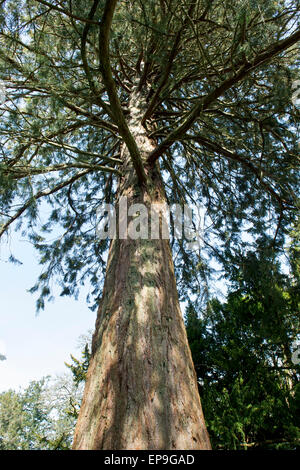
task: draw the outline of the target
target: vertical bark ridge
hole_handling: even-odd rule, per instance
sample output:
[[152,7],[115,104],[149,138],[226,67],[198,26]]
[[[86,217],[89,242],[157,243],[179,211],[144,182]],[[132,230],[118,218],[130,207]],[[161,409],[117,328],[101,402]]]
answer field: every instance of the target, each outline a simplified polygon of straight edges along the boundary
[[[73,449],[210,449],[210,444],[203,417],[198,391],[197,382],[177,293],[173,263],[169,240],[161,239],[116,239],[111,241],[102,299],[98,312],[92,348],[92,357],[80,413],[75,433]],[[119,197],[127,196],[128,206],[133,203],[143,203],[148,209],[149,215],[151,203],[166,203],[165,194],[158,166],[147,170],[148,186],[139,186],[127,152],[124,147],[123,156],[126,172],[119,186]],[[154,147],[140,123],[143,112],[138,93],[133,92],[129,125],[145,160]]]

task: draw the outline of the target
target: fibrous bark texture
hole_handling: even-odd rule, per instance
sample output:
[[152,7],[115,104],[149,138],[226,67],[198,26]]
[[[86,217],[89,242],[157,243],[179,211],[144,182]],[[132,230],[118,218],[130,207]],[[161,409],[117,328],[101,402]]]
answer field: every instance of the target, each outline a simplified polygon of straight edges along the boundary
[[[92,348],[92,355],[83,400],[75,433],[73,449],[210,449],[210,444],[203,417],[198,390],[197,382],[177,293],[169,239],[135,239],[117,237],[111,241],[102,299],[98,312]],[[158,166],[147,169],[148,184],[142,187],[138,185],[125,148],[123,154],[125,173],[119,184],[118,198],[127,198],[128,207],[134,203],[142,203],[149,209],[152,203],[165,204],[165,195]],[[132,94],[130,129],[135,137],[144,161],[154,147],[147,137],[144,128],[139,124],[141,111]],[[127,214],[120,212],[120,220]],[[150,224],[150,218],[144,224]]]

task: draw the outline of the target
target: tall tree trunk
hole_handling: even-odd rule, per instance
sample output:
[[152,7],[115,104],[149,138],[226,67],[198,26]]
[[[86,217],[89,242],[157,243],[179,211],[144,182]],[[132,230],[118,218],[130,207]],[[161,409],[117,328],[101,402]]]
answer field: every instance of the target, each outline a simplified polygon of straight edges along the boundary
[[[122,239],[118,237],[111,241],[102,300],[99,307],[92,347],[92,355],[82,404],[75,432],[73,449],[210,449],[210,444],[202,412],[195,373],[177,293],[171,250],[168,239]],[[139,187],[125,147],[123,153],[125,173],[119,185],[118,198],[127,197],[128,207],[134,203],[143,203],[149,210],[152,203],[166,203],[165,194],[158,166],[147,170],[149,184],[145,187]],[[134,92],[130,103],[131,115],[129,126],[138,144],[144,161],[154,145],[147,136],[144,128],[139,124],[143,113],[141,95]]]

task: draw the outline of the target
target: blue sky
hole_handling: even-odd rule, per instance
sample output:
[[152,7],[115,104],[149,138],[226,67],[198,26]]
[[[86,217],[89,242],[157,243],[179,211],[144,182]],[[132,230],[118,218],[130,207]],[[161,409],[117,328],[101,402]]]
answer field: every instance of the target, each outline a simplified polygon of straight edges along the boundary
[[[0,355],[5,355],[7,359],[0,362],[0,392],[11,388],[16,389],[27,386],[30,380],[37,380],[46,375],[56,375],[67,371],[64,362],[70,362],[70,353],[79,358],[78,337],[85,334],[90,330],[94,330],[96,314],[89,309],[85,301],[87,290],[83,288],[78,301],[67,297],[55,296],[55,302],[45,303],[45,310],[36,315],[36,301],[37,295],[32,295],[28,291],[35,283],[40,273],[42,268],[38,263],[38,254],[28,241],[20,239],[20,233],[11,231],[8,244],[3,236],[0,245]],[[12,253],[23,265],[16,265],[6,261]],[[220,282],[219,289],[224,290],[224,283]],[[185,301],[181,304],[183,312],[185,307]],[[44,212],[47,216],[46,208]]]
[[[18,234],[12,234],[9,244],[3,241],[0,246],[0,353],[7,357],[7,361],[0,361],[0,392],[10,388],[17,389],[21,386],[26,386],[30,380],[35,380],[47,375],[55,375],[67,370],[63,361],[69,362],[71,352],[78,358],[80,354],[78,347],[78,337],[94,327],[96,314],[87,307],[85,300],[86,292],[83,291],[78,301],[68,298],[56,297],[54,303],[46,303],[45,309],[37,317],[35,305],[36,296],[26,291],[35,283],[41,269],[37,261],[37,254],[30,244],[17,238]],[[23,264],[19,266],[5,261],[12,252]]]

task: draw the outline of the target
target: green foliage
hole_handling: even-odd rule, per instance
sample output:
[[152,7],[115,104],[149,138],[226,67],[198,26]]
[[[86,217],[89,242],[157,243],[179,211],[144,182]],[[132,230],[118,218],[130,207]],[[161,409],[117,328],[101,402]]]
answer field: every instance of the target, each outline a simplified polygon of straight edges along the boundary
[[[224,302],[214,299],[208,303],[206,311],[199,316],[191,302],[186,310],[186,328],[199,383],[199,387],[206,421],[214,449],[245,449],[294,449],[299,447],[300,431],[297,419],[300,407],[299,366],[294,364],[291,359],[293,350],[292,345],[299,332],[300,289],[297,278],[282,274],[269,249],[261,250],[238,259],[239,270],[234,269],[231,275],[232,288]],[[70,448],[75,424],[80,406],[82,390],[91,357],[90,348],[90,337],[84,337],[81,342],[82,350],[80,360],[71,355],[72,363],[65,365],[72,371],[72,377],[57,378],[52,384],[46,379],[32,383],[21,393],[10,391],[0,394],[0,449],[55,449],[62,450]]]
[[240,269],[232,274],[233,290],[227,295],[227,300],[223,303],[215,299],[210,302],[205,313],[199,317],[191,304],[187,310],[186,318],[187,332],[197,373],[204,412],[213,447],[224,449],[293,449],[299,446],[300,430],[297,418],[299,414],[299,379],[300,367],[292,362],[293,343],[299,334],[300,289],[293,279],[280,273],[278,266],[265,252],[250,253],[240,260]]
[[290,235],[291,235],[291,241],[288,249],[289,253],[289,259],[291,267],[291,270],[295,279],[300,279],[300,217],[298,217],[294,224],[293,229]]
[[[180,299],[193,298],[187,317],[187,329],[199,377],[202,381],[205,413],[215,445],[227,448],[241,448],[255,445],[294,446],[298,430],[294,419],[299,390],[295,384],[297,374],[291,364],[291,345],[299,325],[299,175],[299,110],[292,100],[293,85],[299,77],[299,36],[300,0],[273,1],[269,0],[204,0],[136,0],[117,2],[109,35],[109,57],[99,52],[99,35],[105,26],[104,9],[115,3],[104,0],[89,2],[21,0],[5,0],[0,3],[0,118],[0,236],[7,235],[12,227],[28,238],[38,251],[43,270],[31,292],[38,292],[37,308],[41,310],[52,295],[52,278],[58,282],[62,295],[77,296],[81,286],[89,282],[92,289],[88,301],[95,308],[101,294],[108,243],[97,238],[97,208],[104,202],[115,203],[120,173],[124,168],[120,155],[125,144],[132,142],[124,124],[130,114],[130,100],[137,84],[145,110],[142,123],[155,148],[149,158],[159,159],[168,202],[201,206],[203,229],[198,251],[189,251],[185,240],[171,239]],[[44,437],[60,448],[67,447],[69,440],[60,433],[26,436],[26,430],[47,426],[47,414],[33,397],[31,414],[36,420],[24,427],[18,420],[17,409],[25,421],[30,419],[21,395],[2,395],[3,407],[16,411],[11,424],[2,417],[1,445],[38,447]],[[70,368],[77,384],[84,380],[90,356],[87,348],[80,361],[72,357]],[[224,304],[214,300],[207,303],[216,293],[216,281],[225,275],[234,287]],[[289,254],[293,281],[280,273],[278,262],[292,233]],[[71,401],[70,418],[76,416],[77,404]],[[111,70],[112,80],[107,80],[106,71]],[[30,391],[38,397],[38,388]]]
[[[292,102],[293,84],[299,77],[299,59],[297,38],[281,48],[282,41],[294,34],[299,24],[299,0],[281,2],[268,0],[180,1],[133,0],[117,3],[109,38],[110,53],[109,62],[123,116],[127,119],[133,87],[138,81],[145,103],[144,126],[157,148],[166,150],[160,152],[160,163],[169,202],[195,204],[202,207],[205,220],[201,251],[190,253],[184,240],[172,240],[176,261],[175,269],[182,299],[197,293],[198,304],[205,303],[217,277],[216,266],[226,272],[238,254],[263,234],[268,233],[270,244],[281,246],[295,219],[299,189],[299,173],[297,124],[300,112]],[[1,27],[0,78],[4,96],[0,104],[0,200],[1,234],[9,233],[9,228],[21,229],[38,250],[43,271],[31,292],[39,292],[38,308],[43,308],[46,300],[52,298],[51,279],[55,278],[61,287],[61,295],[77,296],[81,285],[91,282],[89,301],[95,307],[99,299],[105,268],[105,253],[109,244],[96,238],[97,208],[102,203],[115,201],[124,135],[118,127],[115,105],[109,96],[107,82],[101,71],[103,57],[99,53],[99,25],[107,2],[100,0],[91,3],[62,1],[48,5],[36,0],[6,0],[0,4]],[[93,3],[94,18],[87,21]]]
[[21,394],[11,390],[0,394],[0,449],[7,449],[16,450],[35,449],[39,445],[41,433],[44,433],[47,429],[47,415],[41,401],[41,395],[44,388],[46,379],[42,379],[41,381],[33,382]]
[[71,448],[74,427],[81,398],[82,390],[77,388],[68,376],[62,376],[52,380],[48,377],[32,382],[25,389],[18,391],[9,390],[0,394],[0,450],[66,450]]
[[81,383],[86,381],[86,376],[91,356],[91,353],[89,349],[89,345],[87,344],[86,344],[81,354],[81,360],[77,359],[72,355],[71,354],[72,364],[65,363],[65,364],[71,371],[73,375],[73,379],[75,384],[78,385]]

